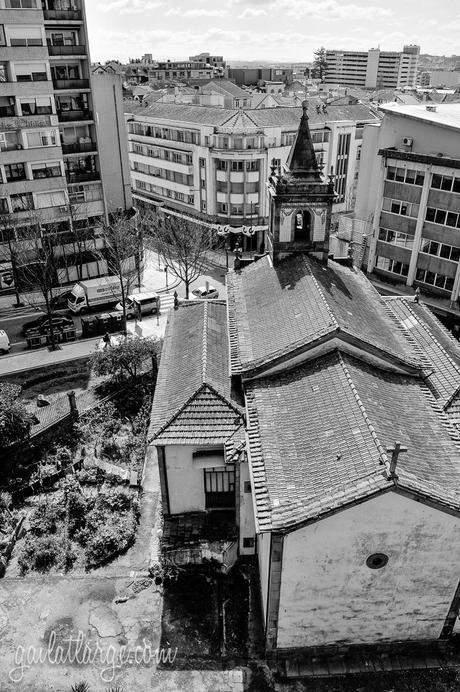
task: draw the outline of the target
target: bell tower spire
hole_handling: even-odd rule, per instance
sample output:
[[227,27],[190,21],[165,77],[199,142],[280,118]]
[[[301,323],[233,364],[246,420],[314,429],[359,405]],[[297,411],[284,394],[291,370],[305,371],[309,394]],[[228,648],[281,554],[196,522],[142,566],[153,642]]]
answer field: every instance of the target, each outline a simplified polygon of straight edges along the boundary
[[311,254],[323,261],[327,261],[329,246],[329,238],[334,192],[333,173],[325,180],[318,166],[309,128],[308,101],[303,101],[302,106],[302,113],[296,138],[283,171],[278,170],[273,165],[268,183],[270,199],[270,209],[268,239],[268,248],[274,264],[278,263],[282,258],[298,252]]

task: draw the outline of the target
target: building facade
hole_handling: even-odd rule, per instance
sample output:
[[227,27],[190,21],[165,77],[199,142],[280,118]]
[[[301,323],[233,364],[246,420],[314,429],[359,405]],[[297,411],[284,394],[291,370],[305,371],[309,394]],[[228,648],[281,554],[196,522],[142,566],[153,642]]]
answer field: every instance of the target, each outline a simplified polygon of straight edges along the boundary
[[[127,158],[121,153],[126,147],[121,91],[121,78],[115,74],[91,75],[84,1],[62,0],[0,0],[2,23],[0,27],[0,123],[0,207],[2,214],[3,235],[15,234],[14,228],[32,217],[40,220],[45,230],[48,225],[62,230],[62,251],[72,253],[72,231],[79,225],[85,227],[85,248],[89,251],[85,270],[92,276],[105,273],[107,268],[97,243],[91,233],[98,221],[117,209],[128,210],[132,207]],[[72,270],[63,280],[71,283],[76,272]],[[112,156],[116,150],[121,156]]]
[[378,48],[365,51],[344,51],[328,50],[326,54],[326,61],[327,65],[324,77],[324,82],[330,84],[340,84],[371,89],[415,87],[417,80],[417,71],[420,47],[413,45],[404,46],[403,52],[394,52],[382,51]]
[[[272,161],[280,167],[285,164],[297,131],[300,108],[263,108],[252,110],[228,109],[178,104],[155,103],[148,107],[137,106],[127,114],[127,121],[133,194],[137,204],[159,205],[193,215],[201,214],[203,219],[235,227],[267,224],[269,207],[266,184]],[[379,121],[368,107],[358,105],[310,107],[310,122],[313,143],[320,168],[326,174],[334,170],[336,193],[333,212],[352,210],[364,124]]]
[[365,264],[367,270],[375,276],[394,283],[398,282],[414,288],[418,287],[428,296],[435,296],[445,303],[446,308],[458,306],[460,291],[460,131],[459,127],[460,103],[407,106],[387,105],[380,107],[385,116],[382,125],[365,129],[360,177],[358,184],[355,218],[362,223],[368,238],[368,253]]

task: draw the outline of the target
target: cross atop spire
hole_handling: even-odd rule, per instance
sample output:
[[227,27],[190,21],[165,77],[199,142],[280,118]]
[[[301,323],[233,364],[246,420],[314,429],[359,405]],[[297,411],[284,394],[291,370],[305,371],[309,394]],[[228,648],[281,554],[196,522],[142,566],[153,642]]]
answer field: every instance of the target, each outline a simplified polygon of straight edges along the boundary
[[288,170],[297,177],[306,178],[320,181],[321,177],[316,158],[308,123],[308,101],[303,101],[302,106],[303,112],[295,141],[288,158],[287,163]]

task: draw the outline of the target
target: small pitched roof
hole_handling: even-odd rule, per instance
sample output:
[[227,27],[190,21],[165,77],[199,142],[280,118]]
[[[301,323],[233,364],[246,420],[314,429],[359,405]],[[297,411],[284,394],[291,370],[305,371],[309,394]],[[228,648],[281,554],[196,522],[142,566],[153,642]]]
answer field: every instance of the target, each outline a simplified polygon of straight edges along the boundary
[[165,335],[150,423],[149,440],[159,444],[224,444],[243,424],[243,416],[241,408],[232,398],[230,386],[228,358],[228,343],[226,325],[226,305],[222,302],[203,302],[183,306],[170,314]]
[[202,93],[205,93],[210,90],[215,91],[219,93],[229,94],[233,97],[240,98],[248,98],[248,93],[229,80],[213,80],[208,83],[202,87]]
[[311,137],[308,121],[308,101],[303,101],[302,108],[303,111],[295,141],[288,158],[287,163],[287,168],[294,176],[308,179],[321,181],[322,179],[319,169]]
[[418,352],[408,340],[380,295],[360,271],[331,261],[326,265],[299,253],[282,260],[274,267],[268,256],[238,272],[230,272],[227,276],[231,351],[230,356],[232,372],[249,375],[267,368],[294,355],[306,352],[320,341],[335,338],[344,340],[351,339],[362,348],[377,351],[390,361],[405,364],[410,368],[422,368]]
[[458,433],[439,409],[422,379],[404,376],[377,369],[351,356],[336,352],[274,377],[258,379],[247,384],[247,392],[249,456],[253,476],[257,523],[261,531],[288,530],[305,521],[318,519],[326,513],[358,500],[394,488],[395,480],[390,477],[387,449],[398,440],[409,450],[400,456],[397,469],[399,487],[430,498],[460,512],[460,453]]

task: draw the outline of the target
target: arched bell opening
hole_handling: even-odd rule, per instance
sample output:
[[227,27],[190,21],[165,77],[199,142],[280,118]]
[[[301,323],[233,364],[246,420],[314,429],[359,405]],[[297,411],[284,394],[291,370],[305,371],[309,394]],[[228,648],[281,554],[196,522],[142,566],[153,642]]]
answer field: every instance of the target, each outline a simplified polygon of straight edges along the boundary
[[312,226],[312,215],[310,211],[306,210],[298,210],[294,215],[294,242],[311,242]]

